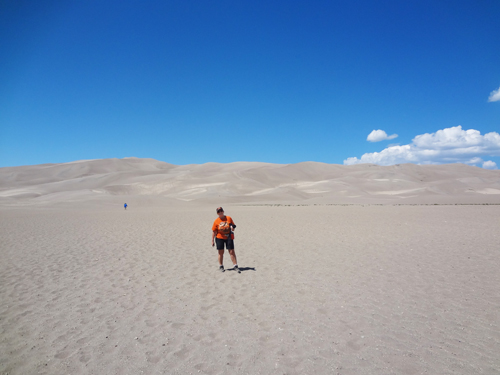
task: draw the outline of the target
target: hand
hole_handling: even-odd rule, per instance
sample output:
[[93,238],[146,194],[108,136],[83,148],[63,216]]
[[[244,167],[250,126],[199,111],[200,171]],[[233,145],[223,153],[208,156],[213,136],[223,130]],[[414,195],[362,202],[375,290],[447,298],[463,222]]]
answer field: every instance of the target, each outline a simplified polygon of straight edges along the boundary
[[213,240],[212,242],[212,247],[216,246],[215,245],[215,242]]

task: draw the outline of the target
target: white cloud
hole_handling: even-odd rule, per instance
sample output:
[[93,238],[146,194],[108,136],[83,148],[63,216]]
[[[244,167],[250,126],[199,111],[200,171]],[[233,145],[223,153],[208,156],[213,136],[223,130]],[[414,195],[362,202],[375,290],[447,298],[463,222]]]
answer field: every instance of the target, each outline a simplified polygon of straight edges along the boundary
[[386,132],[382,130],[374,130],[367,136],[367,141],[373,142],[377,142],[385,140],[390,140],[395,138],[399,135],[395,134],[388,136]]
[[494,162],[490,160],[489,161],[485,161],[482,166],[483,168],[488,169],[497,169],[497,164]]
[[500,86],[498,89],[491,92],[489,98],[488,97],[488,102],[493,102],[500,101]]
[[468,161],[465,162],[465,164],[469,164],[474,165],[478,164],[483,163],[483,160],[479,157],[474,157]]
[[[496,132],[491,132],[483,135],[478,131],[473,129],[463,130],[461,126],[441,129],[434,133],[418,135],[413,139],[411,143],[406,145],[390,146],[380,152],[366,153],[359,158],[355,157],[350,157],[343,161],[347,165],[366,163],[372,163],[382,165],[391,165],[401,163],[434,164],[459,162],[464,163],[476,164],[482,162],[481,156],[487,155],[492,156],[500,156],[500,134]],[[487,166],[492,164],[485,162]]]

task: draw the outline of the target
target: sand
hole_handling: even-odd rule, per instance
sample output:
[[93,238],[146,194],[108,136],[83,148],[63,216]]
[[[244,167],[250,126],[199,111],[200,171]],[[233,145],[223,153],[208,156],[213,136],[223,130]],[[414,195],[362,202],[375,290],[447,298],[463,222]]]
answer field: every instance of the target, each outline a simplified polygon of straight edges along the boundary
[[0,168],[0,206],[52,206],[56,204],[73,204],[79,202],[95,202],[98,206],[115,204],[127,196],[128,203],[140,206],[155,204],[168,206],[189,203],[196,207],[205,204],[216,206],[223,204],[323,204],[358,203],[411,204],[500,203],[500,170],[488,170],[462,164],[434,165],[422,165],[406,164],[390,166],[379,166],[371,164],[346,166],[313,162],[284,165],[263,163],[243,162],[226,164],[212,163],[178,166],[150,159],[126,158],[83,161],[69,163]]
[[[500,374],[500,230],[500,173],[460,164],[419,166],[408,164],[385,167],[366,165],[343,166],[309,162],[287,165],[248,162],[178,166],[151,159],[125,158],[0,168],[0,374],[432,374]],[[219,273],[215,249],[211,247],[211,225],[221,204],[236,222],[236,250],[242,272],[235,272],[226,253],[226,273]]]
[[[499,243],[500,205],[362,205],[252,206],[225,203],[226,212],[236,221],[236,250],[242,274],[231,271],[231,261],[225,256],[226,273],[217,272],[216,251],[210,245],[210,227],[215,217],[214,206],[188,203],[177,205],[167,197],[124,196],[135,202],[124,212],[122,196],[111,196],[107,205],[98,200],[81,201],[81,193],[61,199],[38,194],[44,201],[33,203],[33,197],[8,198],[0,209],[0,374],[436,374],[500,374],[500,260]],[[28,178],[24,190],[40,193],[40,186]],[[11,190],[24,188],[17,183]]]

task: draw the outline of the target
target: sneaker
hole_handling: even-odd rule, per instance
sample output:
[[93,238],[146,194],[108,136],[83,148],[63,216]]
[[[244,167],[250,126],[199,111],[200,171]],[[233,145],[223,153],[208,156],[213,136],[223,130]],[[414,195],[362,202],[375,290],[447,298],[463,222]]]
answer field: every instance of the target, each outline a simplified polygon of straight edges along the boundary
[[241,273],[241,272],[238,266],[236,264],[233,269],[239,273]]
[[221,265],[219,268],[220,273],[221,272],[225,272],[224,266]]

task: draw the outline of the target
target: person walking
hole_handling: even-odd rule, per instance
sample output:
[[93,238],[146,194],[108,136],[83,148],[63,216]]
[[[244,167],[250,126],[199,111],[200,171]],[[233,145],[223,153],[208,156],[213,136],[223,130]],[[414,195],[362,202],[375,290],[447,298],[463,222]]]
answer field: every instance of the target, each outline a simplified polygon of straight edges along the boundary
[[240,273],[242,273],[238,267],[237,260],[234,248],[234,234],[231,232],[237,227],[231,217],[225,215],[222,207],[218,207],[216,210],[218,217],[214,222],[212,228],[212,247],[217,244],[219,267],[220,272],[226,272],[223,265],[224,247],[225,246],[229,253],[234,266],[233,269]]
[[124,205],[124,209],[126,210],[128,205],[127,204],[126,202]]

